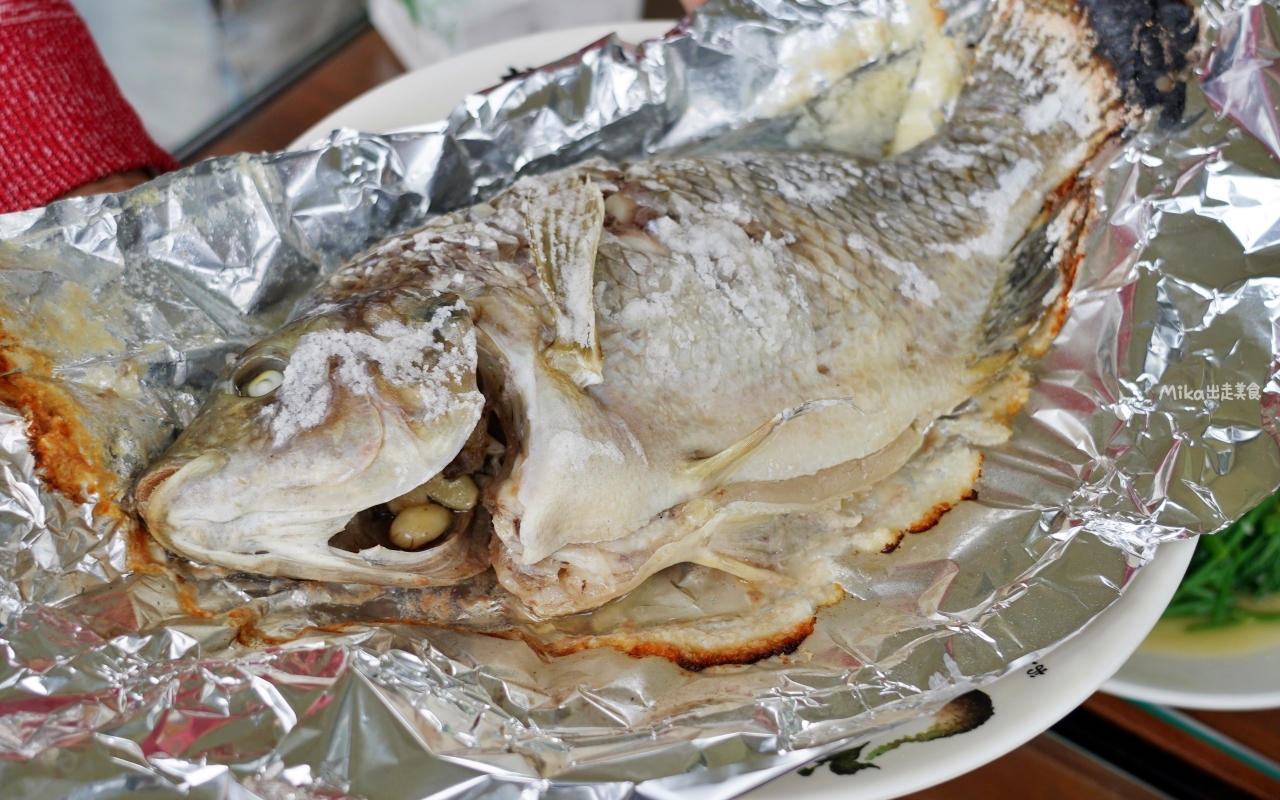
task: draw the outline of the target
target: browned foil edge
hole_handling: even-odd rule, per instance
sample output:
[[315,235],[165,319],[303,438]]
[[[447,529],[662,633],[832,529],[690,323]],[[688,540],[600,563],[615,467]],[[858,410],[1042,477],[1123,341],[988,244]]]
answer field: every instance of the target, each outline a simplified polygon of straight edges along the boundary
[[88,412],[72,396],[47,377],[52,374],[52,365],[47,356],[15,343],[4,330],[0,328],[0,402],[21,413],[26,421],[29,446],[39,475],[48,488],[80,504],[93,501],[95,513],[121,519],[127,516],[117,502],[121,479],[101,463],[102,443],[90,433],[81,421]]
[[817,619],[815,614],[792,627],[746,645],[723,649],[683,648],[667,642],[646,641],[630,642],[615,636],[591,637],[574,641],[545,643],[523,632],[518,635],[534,650],[545,656],[566,656],[603,646],[612,647],[634,658],[657,656],[664,658],[691,672],[698,672],[711,667],[727,665],[745,665],[776,656],[788,655],[796,651],[807,637],[813,633]]

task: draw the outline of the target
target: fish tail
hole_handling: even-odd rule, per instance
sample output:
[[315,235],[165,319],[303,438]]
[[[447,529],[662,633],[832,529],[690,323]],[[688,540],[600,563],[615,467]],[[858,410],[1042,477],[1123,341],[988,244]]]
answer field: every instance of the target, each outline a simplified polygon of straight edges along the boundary
[[986,31],[979,42],[968,87],[960,97],[953,120],[953,133],[963,140],[989,141],[992,130],[1007,136],[1010,130],[1057,150],[1079,142],[1091,150],[1149,112],[1155,111],[1168,122],[1180,118],[1198,30],[1194,12],[1181,0],[998,0]]
[[1093,33],[1095,57],[1109,63],[1127,104],[1133,107],[1159,111],[1163,124],[1172,124],[1180,119],[1185,105],[1186,82],[1192,72],[1199,36],[1199,28],[1195,12],[1185,0],[1077,0]]
[[1083,252],[1085,234],[1097,219],[1093,177],[1081,170],[1105,145],[1132,124],[1154,113],[1167,122],[1180,119],[1197,33],[1196,17],[1183,0],[999,0],[975,54],[972,76],[958,102],[947,137],[956,151],[976,153],[992,181],[1016,188],[1018,167],[1034,164],[1036,190],[1023,196],[1043,198],[1044,206],[1024,230],[1028,231],[1005,257],[1005,268],[988,307],[974,363],[979,372],[998,369],[1017,353],[1041,352],[1062,322],[1067,295]]

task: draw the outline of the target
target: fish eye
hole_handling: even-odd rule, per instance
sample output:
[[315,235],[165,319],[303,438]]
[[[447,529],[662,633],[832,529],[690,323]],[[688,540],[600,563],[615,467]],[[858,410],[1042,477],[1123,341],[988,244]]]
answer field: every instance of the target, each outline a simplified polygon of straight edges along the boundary
[[244,385],[244,394],[250,397],[262,397],[272,392],[283,383],[283,373],[274,369],[265,369]]
[[260,398],[269,395],[282,385],[287,364],[286,360],[274,355],[260,355],[249,359],[235,371],[232,382],[236,393],[241,397]]

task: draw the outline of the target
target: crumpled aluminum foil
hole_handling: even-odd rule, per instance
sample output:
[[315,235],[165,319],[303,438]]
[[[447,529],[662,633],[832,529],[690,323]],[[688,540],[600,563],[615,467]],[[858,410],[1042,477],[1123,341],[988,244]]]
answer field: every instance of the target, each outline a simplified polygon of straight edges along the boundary
[[[1258,3],[1202,9],[1209,56],[1177,131],[1144,131],[1102,168],[1107,219],[1092,238],[1063,333],[1036,367],[1038,382],[1008,444],[988,450],[978,496],[890,555],[852,556],[842,566],[847,599],[820,614],[815,631],[792,657],[689,673],[660,658],[634,659],[606,647],[547,662],[519,641],[429,625],[435,602],[467,603],[478,628],[500,620],[482,589],[416,593],[250,576],[164,558],[111,500],[188,420],[225,356],[275,328],[317,279],[375,240],[496,191],[520,176],[595,156],[620,158],[690,147],[768,145],[788,123],[761,100],[801,79],[822,85],[841,76],[799,72],[794,55],[869,19],[905,14],[896,0],[716,0],[687,27],[635,50],[611,39],[464,102],[446,122],[384,137],[340,131],[305,151],[209,160],[123,194],[76,199],[0,218],[0,351],[10,364],[0,386],[47,387],[67,403],[34,423],[100,444],[94,475],[69,494],[49,491],[76,459],[36,461],[21,414],[0,409],[0,781],[13,796],[115,797],[142,790],[201,798],[416,797],[728,798],[872,732],[927,712],[1067,639],[1114,601],[1160,542],[1223,528],[1280,484],[1276,412],[1280,402],[1280,167],[1267,151],[1280,152],[1275,8]],[[968,37],[980,25],[985,4],[972,1],[950,7],[950,33]]]

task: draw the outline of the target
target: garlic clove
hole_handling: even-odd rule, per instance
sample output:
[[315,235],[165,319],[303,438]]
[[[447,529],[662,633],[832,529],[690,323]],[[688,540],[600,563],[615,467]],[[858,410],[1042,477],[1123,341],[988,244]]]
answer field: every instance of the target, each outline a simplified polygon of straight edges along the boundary
[[610,215],[619,223],[623,225],[630,224],[634,217],[638,204],[635,200],[620,193],[615,193],[604,199],[604,207],[606,214]]
[[437,475],[428,481],[423,487],[430,498],[436,502],[455,511],[463,511],[473,509],[478,499],[479,490],[473,479],[469,476],[465,475],[451,481],[447,479],[442,475]]
[[452,513],[444,507],[428,503],[409,506],[397,514],[390,527],[390,539],[397,546],[405,550],[416,550],[439,538],[452,526]]
[[397,515],[410,506],[429,504],[431,499],[428,493],[426,484],[423,484],[390,501],[387,502],[388,510],[393,514]]
[[474,508],[478,500],[479,490],[471,476],[462,476],[454,480],[447,479],[442,474],[438,474],[423,484],[396,498],[387,503],[388,510],[394,515],[411,506],[427,504],[432,501],[456,511],[465,511]]

